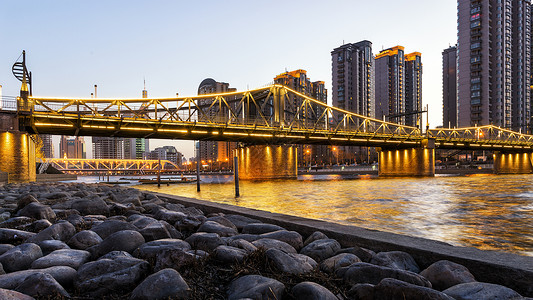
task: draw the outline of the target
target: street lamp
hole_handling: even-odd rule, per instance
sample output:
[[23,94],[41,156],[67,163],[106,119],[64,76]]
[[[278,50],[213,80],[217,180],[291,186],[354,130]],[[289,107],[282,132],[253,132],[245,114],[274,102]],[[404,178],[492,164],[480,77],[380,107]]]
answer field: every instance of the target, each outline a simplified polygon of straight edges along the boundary
[[308,158],[308,165],[310,168],[311,164],[311,158],[310,151],[308,148],[306,151]]

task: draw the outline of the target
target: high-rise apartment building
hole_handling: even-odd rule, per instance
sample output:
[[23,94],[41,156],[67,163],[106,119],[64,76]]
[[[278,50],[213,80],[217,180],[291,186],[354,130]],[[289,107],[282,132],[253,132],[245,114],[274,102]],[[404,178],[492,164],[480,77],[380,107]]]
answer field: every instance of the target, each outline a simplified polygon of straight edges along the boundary
[[52,135],[44,134],[40,134],[39,137],[41,138],[42,142],[42,146],[41,150],[43,155],[44,155],[44,158],[54,158],[54,149],[52,141]]
[[[144,159],[145,153],[149,152],[149,140],[144,138],[125,138],[124,141],[124,159]],[[148,93],[144,84],[144,88],[142,91],[142,98],[148,98]]]
[[151,151],[146,153],[146,159],[158,160],[159,159],[163,160],[167,160],[179,166],[181,166],[182,165],[183,157],[182,153],[178,151],[177,150],[174,146],[164,146],[162,147],[158,147]]
[[61,136],[60,145],[60,158],[77,158],[79,159],[86,158],[85,151],[85,145],[83,137],[75,137]]
[[[200,159],[207,163],[210,163],[214,165],[218,162],[225,162],[232,161],[232,152],[236,147],[236,143],[232,142],[214,141],[200,141]],[[235,88],[230,88],[228,83],[218,82],[211,78],[206,78],[200,84],[198,90],[198,95],[231,92],[237,91]],[[198,105],[203,106],[211,104],[211,100],[200,100]]]
[[396,46],[391,48],[383,50],[375,57],[375,79],[376,111],[375,117],[379,119],[386,119],[392,122],[412,126],[418,126],[420,123],[418,110],[419,112],[422,106],[422,68],[421,55],[418,51],[406,55],[403,46]]
[[363,41],[356,43],[352,43],[346,44],[334,49],[331,53],[332,59],[332,105],[339,108],[362,115],[373,117],[375,116],[375,105],[374,82],[375,71],[374,58],[372,52],[372,43],[368,41]]
[[491,124],[515,130],[528,130],[530,119],[531,46],[531,0],[458,0],[458,43],[457,47],[458,83],[457,97],[458,101],[458,127]]
[[[324,81],[318,81],[312,82],[307,76],[307,71],[299,68],[298,70],[290,71],[279,74],[274,79],[274,83],[283,85],[312,98],[324,103],[327,103],[327,91]],[[323,145],[294,145],[297,148],[298,162],[302,164],[316,164],[321,158],[326,156],[327,146]],[[321,106],[313,104],[309,106],[301,107],[302,103],[302,98],[290,95],[288,99],[292,102],[290,106],[295,109],[302,108],[299,109],[301,118],[305,118],[311,122],[316,121],[321,117],[324,110]]]
[[452,128],[457,127],[457,50],[456,46],[452,46],[442,52],[443,78],[443,128]]
[[97,137],[92,137],[93,145],[93,159],[124,159],[124,138]]

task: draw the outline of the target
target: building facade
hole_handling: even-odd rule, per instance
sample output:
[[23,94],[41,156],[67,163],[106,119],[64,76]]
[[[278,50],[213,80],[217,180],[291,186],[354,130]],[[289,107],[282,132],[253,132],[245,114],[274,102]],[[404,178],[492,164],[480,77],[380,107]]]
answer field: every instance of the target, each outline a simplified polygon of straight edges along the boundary
[[372,43],[368,41],[363,41],[356,43],[349,43],[336,48],[331,52],[332,60],[332,105],[339,108],[362,115],[371,117],[375,117],[375,95],[374,91],[375,75],[375,70],[374,57],[372,53]]
[[[232,154],[234,149],[236,149],[236,142],[212,141],[199,141],[200,153],[200,160],[212,166],[222,166],[228,161],[232,166]],[[232,92],[237,90],[234,88],[230,88],[228,83],[218,82],[211,78],[206,78],[200,84],[198,90],[198,95]],[[206,100],[200,100],[198,104],[201,106],[204,105],[210,105],[212,100],[208,99]],[[224,165],[229,167],[228,164]]]
[[93,145],[93,159],[124,159],[124,138],[97,137],[92,137]]
[[422,111],[422,71],[421,52],[414,52],[409,54],[405,55],[405,110],[406,114],[405,119],[405,125],[416,127],[420,127],[421,121],[421,114],[416,112]]
[[457,69],[458,126],[462,127],[491,124],[514,130],[528,131],[530,122],[531,44],[531,0],[458,0],[458,7],[457,16],[458,22]]
[[60,158],[67,158],[71,159],[74,158],[81,159],[86,158],[85,143],[83,137],[61,136],[60,143]]
[[457,50],[456,46],[452,46],[442,52],[442,58],[443,72],[442,76],[443,84],[443,128],[453,128],[457,127]]
[[42,142],[42,148],[41,148],[44,158],[54,158],[54,147],[52,141],[52,135],[44,134],[40,134],[39,137],[41,138]]
[[175,164],[179,167],[181,167],[182,166],[183,156],[181,152],[177,151],[177,149],[173,146],[164,146],[162,147],[158,147],[151,151],[145,154],[146,158],[146,159],[157,160],[161,159],[162,160],[167,160]]

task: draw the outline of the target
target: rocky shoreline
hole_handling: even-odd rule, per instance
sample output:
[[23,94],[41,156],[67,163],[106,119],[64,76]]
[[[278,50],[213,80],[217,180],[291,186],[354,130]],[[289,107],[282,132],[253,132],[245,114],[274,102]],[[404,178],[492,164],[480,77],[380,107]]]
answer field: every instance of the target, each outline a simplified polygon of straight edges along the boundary
[[498,284],[479,282],[465,266],[445,259],[426,266],[405,251],[386,251],[376,252],[359,246],[345,247],[338,241],[319,231],[306,235],[274,224],[264,223],[249,216],[211,212],[166,201],[157,195],[130,188],[100,184],[61,183],[7,184],[0,187],[0,299],[100,299],[104,298],[113,299],[527,299],[514,290]]

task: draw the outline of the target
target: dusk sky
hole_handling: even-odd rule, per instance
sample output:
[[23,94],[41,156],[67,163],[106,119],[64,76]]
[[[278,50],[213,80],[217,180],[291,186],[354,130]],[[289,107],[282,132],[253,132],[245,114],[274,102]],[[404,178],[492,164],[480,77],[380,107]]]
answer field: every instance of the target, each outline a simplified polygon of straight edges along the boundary
[[[24,48],[27,54],[27,64],[34,80],[33,92],[35,96],[88,97],[97,83],[99,97],[140,97],[145,77],[149,97],[165,97],[195,95],[200,82],[207,77],[228,83],[239,90],[259,87],[272,82],[272,78],[286,70],[305,69],[311,81],[325,80],[329,95],[331,88],[331,51],[342,44],[368,40],[372,42],[374,55],[384,48],[402,45],[407,53],[417,51],[422,53],[423,71],[423,104],[429,104],[430,127],[442,126],[442,50],[456,43],[456,1],[414,0],[392,1],[173,1],[3,1],[0,11],[0,83],[3,87],[3,96],[17,96],[21,85],[11,74],[11,67]],[[174,145],[188,158],[194,155],[191,141],[150,140],[150,149],[164,145]]]

